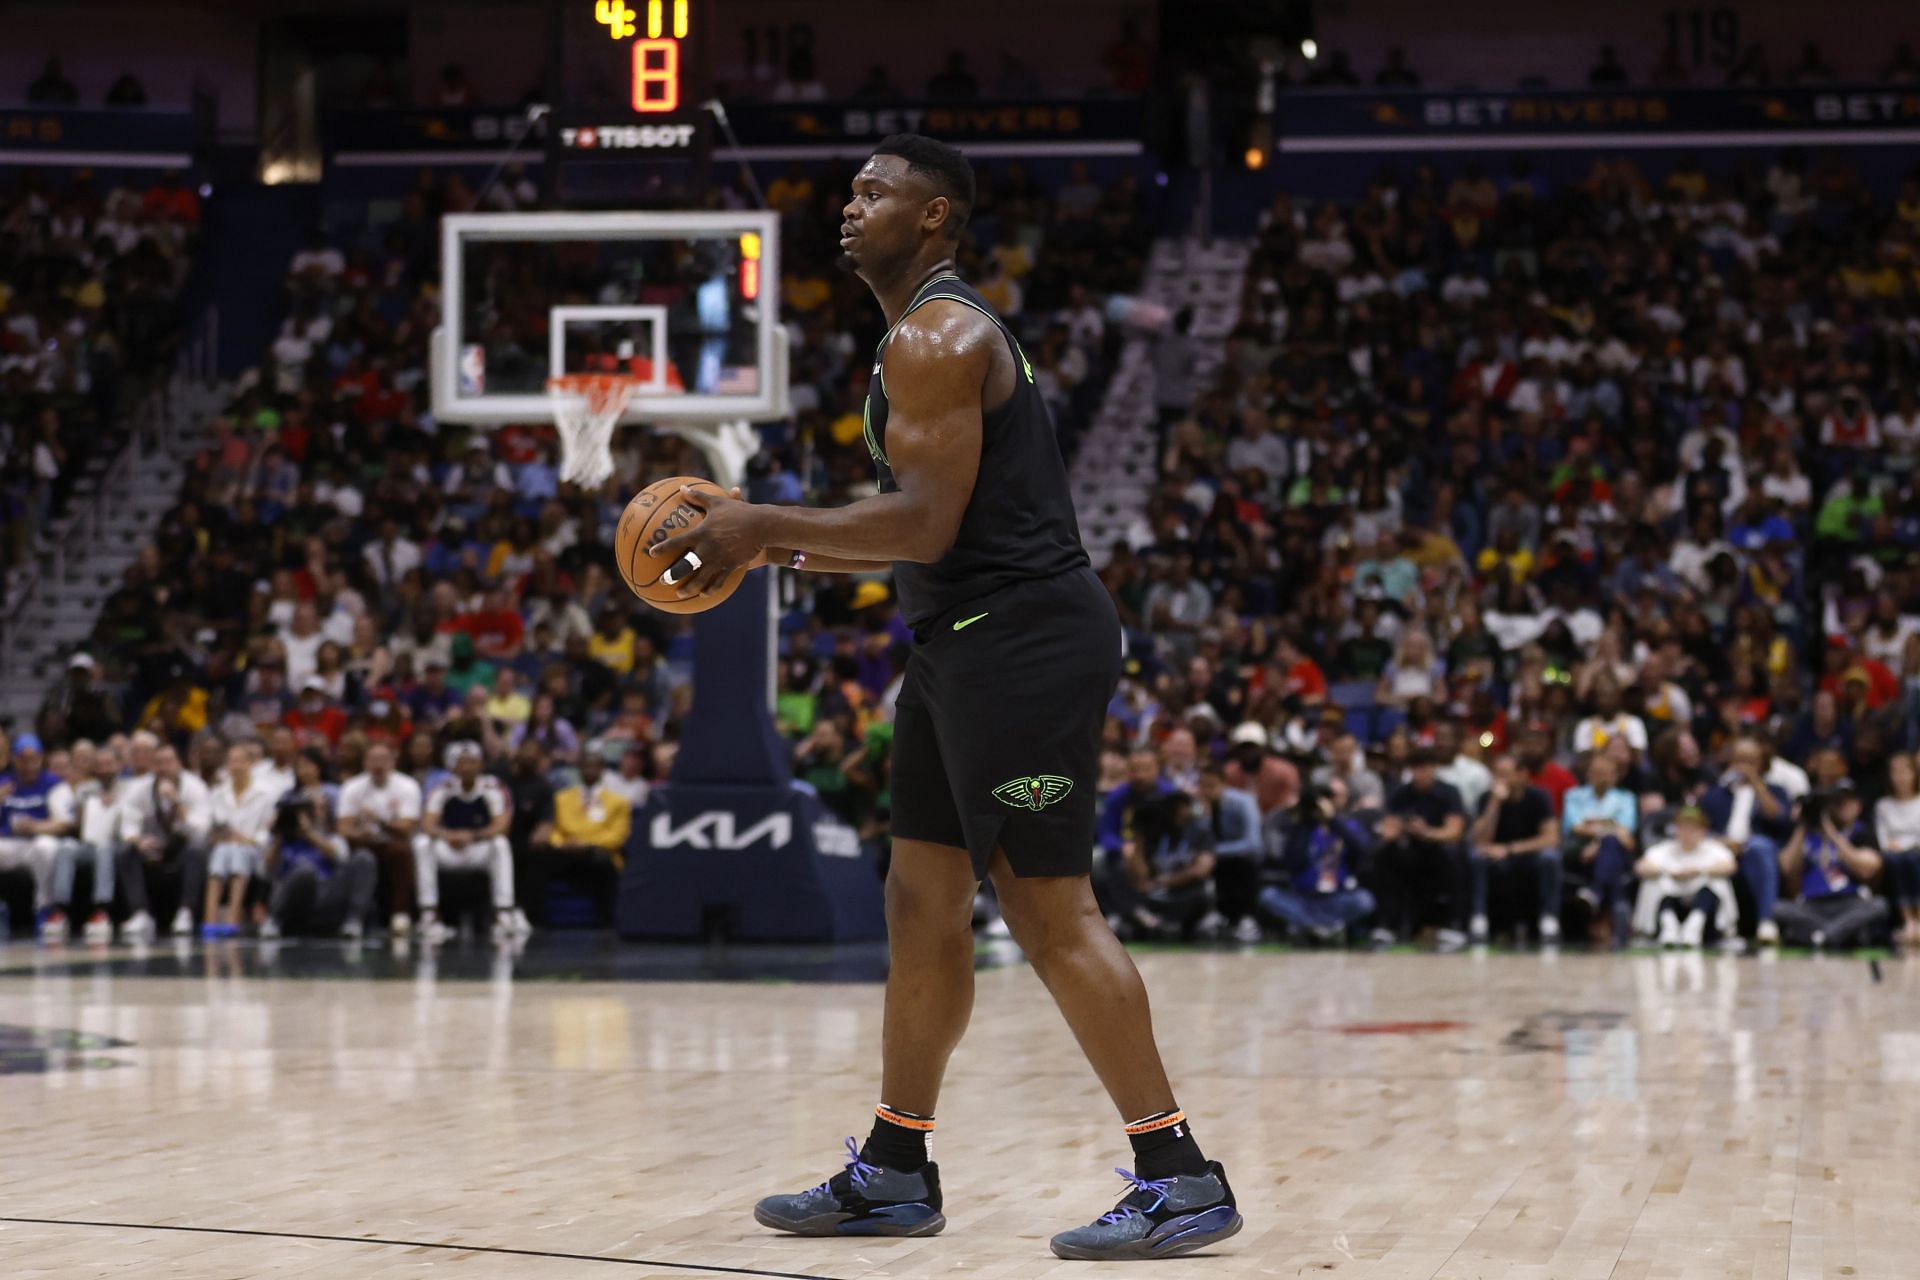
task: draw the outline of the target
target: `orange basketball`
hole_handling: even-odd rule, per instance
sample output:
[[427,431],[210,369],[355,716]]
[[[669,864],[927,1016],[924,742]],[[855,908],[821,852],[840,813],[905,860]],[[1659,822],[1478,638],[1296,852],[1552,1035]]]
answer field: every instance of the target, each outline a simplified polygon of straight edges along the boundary
[[678,476],[656,481],[634,496],[620,518],[615,532],[615,554],[619,572],[631,590],[653,607],[669,613],[690,614],[708,611],[728,599],[748,572],[743,568],[729,575],[718,592],[684,600],[677,597],[678,585],[670,585],[662,579],[672,563],[649,555],[647,549],[700,523],[705,512],[682,488],[725,497],[727,492],[711,481],[689,476]]

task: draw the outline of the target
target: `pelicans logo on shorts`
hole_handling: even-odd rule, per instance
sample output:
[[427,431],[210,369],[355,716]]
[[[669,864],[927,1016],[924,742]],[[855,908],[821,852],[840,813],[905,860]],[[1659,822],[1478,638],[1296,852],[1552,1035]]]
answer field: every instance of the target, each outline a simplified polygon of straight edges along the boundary
[[1038,811],[1063,798],[1070,792],[1073,784],[1070,779],[1056,775],[1035,775],[1011,780],[995,788],[992,794],[998,799],[1012,807]]

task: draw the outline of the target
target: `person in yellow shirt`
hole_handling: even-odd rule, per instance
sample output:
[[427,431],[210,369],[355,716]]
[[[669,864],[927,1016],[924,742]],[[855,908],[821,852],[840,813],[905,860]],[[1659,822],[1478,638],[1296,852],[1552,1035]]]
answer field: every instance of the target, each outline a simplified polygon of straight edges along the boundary
[[803,213],[813,200],[815,190],[813,182],[798,162],[791,162],[781,177],[775,179],[768,187],[766,193],[766,203],[784,217],[795,217]]
[[527,694],[518,688],[518,677],[514,668],[502,667],[495,674],[494,689],[486,704],[486,715],[493,724],[495,732],[505,735],[515,726],[525,724],[531,714],[532,704]]
[[551,832],[544,846],[528,850],[525,904],[536,923],[549,925],[548,888],[555,876],[585,891],[593,901],[595,920],[604,928],[612,923],[614,900],[631,823],[631,811],[628,801],[604,781],[604,763],[596,748],[580,755],[580,784],[561,790],[555,798]]
[[588,655],[619,675],[629,674],[634,667],[637,635],[618,611],[610,606],[602,610],[594,633],[588,638]]

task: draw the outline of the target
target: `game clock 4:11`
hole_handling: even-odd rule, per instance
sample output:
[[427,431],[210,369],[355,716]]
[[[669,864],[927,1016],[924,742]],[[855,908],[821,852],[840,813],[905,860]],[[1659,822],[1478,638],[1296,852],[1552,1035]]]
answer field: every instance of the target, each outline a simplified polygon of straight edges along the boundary
[[614,42],[630,42],[631,72],[631,105],[634,112],[646,114],[670,113],[679,109],[682,99],[683,44],[689,34],[691,0],[594,0],[594,18]]

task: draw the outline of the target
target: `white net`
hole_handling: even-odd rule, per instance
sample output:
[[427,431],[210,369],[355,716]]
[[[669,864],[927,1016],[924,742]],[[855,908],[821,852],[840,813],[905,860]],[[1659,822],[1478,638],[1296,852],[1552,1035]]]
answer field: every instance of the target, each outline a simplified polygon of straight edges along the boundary
[[611,443],[613,432],[639,382],[633,378],[610,375],[578,375],[551,379],[548,385],[553,414],[561,445],[560,480],[586,487],[598,487],[614,473]]

